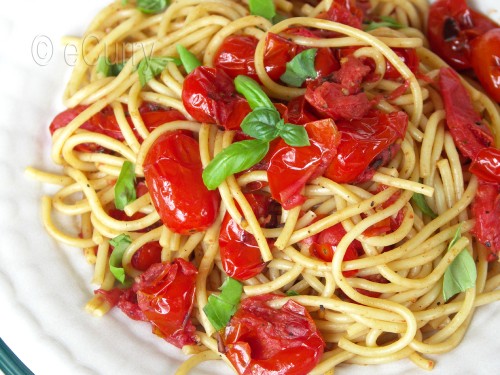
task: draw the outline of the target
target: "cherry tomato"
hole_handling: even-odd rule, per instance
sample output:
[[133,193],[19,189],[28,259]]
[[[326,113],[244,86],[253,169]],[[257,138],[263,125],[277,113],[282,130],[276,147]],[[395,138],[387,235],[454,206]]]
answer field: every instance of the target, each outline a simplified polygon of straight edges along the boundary
[[498,26],[496,23],[485,16],[469,8],[465,0],[438,0],[430,6],[429,12],[427,33],[431,49],[457,70],[461,70],[471,68],[471,41],[475,38]]
[[308,181],[322,174],[324,170],[334,156],[339,139],[339,135],[334,122],[330,119],[326,119],[306,124],[306,129],[309,135],[310,145],[303,147],[296,147],[287,145],[283,140],[280,140],[271,152],[268,170],[268,177],[269,185],[273,198],[277,201],[287,210],[292,208],[304,202],[306,198],[300,194],[302,190]]
[[484,148],[479,151],[473,160],[469,170],[478,177],[482,180],[490,182],[495,182],[500,183],[500,150],[496,148],[492,147],[487,147],[489,148]]
[[[419,59],[415,49],[411,48],[393,48],[393,50],[396,54],[407,66],[413,73],[417,73],[419,66]],[[392,79],[394,80],[400,78],[401,76],[400,74],[388,60],[386,63],[386,70],[384,78],[388,79]]]
[[489,95],[497,102],[500,102],[500,28],[489,30],[489,31],[473,40],[471,44],[472,48],[471,57],[472,66],[477,77],[481,84]]
[[223,126],[228,130],[238,129],[242,121],[251,110],[246,99],[237,94],[233,81],[222,69],[200,66],[191,72],[185,79],[183,84],[182,97],[183,103],[186,110],[194,119],[200,122],[211,123]]
[[340,23],[360,29],[362,28],[363,16],[363,11],[357,7],[356,1],[350,0],[335,0],[327,11],[319,14],[318,18],[328,19],[328,20]]
[[476,220],[475,225],[472,231],[476,238],[490,250],[490,255],[488,260],[492,261],[498,259],[500,251],[500,228],[498,222],[500,215],[500,184],[486,182],[479,180],[479,185],[472,207],[472,213]]
[[217,191],[209,191],[205,186],[202,179],[202,166],[200,158],[198,142],[189,136],[178,131],[163,133],[151,146],[147,154],[143,165],[146,182],[154,205],[163,223],[174,232],[185,234],[206,230],[214,222],[218,212],[220,197]]
[[278,310],[268,306],[266,302],[280,297],[268,294],[244,299],[223,333],[222,339],[226,350],[225,354],[239,374],[246,374],[303,375],[309,373],[319,361],[325,348],[325,344],[310,315],[303,306],[294,301],[290,300]]
[[293,124],[297,124],[304,125],[307,123],[312,122],[319,120],[318,117],[313,114],[314,109],[311,106],[306,100],[304,95],[296,97],[289,101],[287,106],[288,108],[287,114],[288,118],[287,121]]
[[361,84],[370,72],[371,68],[363,63],[363,61],[353,56],[348,56],[342,64],[339,70],[332,73],[328,80],[317,80],[308,85],[306,90],[305,97],[308,102],[321,116],[335,120],[342,119],[358,119],[364,117],[370,109],[372,105],[367,96],[362,90]]
[[[326,262],[331,262],[336,249],[339,243],[346,234],[346,231],[340,223],[321,231],[309,248],[310,254]],[[343,260],[346,261],[357,259],[359,254],[363,253],[362,245],[358,240],[354,240],[348,247]],[[349,271],[344,271],[343,274],[346,277],[353,277],[357,272],[357,270],[351,270]]]
[[153,264],[146,272],[141,275],[139,280],[134,286],[137,296],[137,302],[139,307],[153,326],[153,332],[172,344],[180,348],[185,345],[195,344],[195,328],[190,319],[191,312],[193,308],[197,270],[193,264],[178,257],[171,264],[159,263]]
[[[120,129],[111,107],[107,106],[81,125],[79,128],[96,133],[103,134],[120,141],[124,141],[124,137]],[[185,118],[179,111],[172,109],[167,110],[161,107],[148,103],[143,103],[139,109],[142,118],[147,129],[151,131],[160,125],[177,120],[185,120]],[[68,109],[58,114],[50,124],[49,129],[52,135],[58,129],[64,127],[89,106],[78,106]],[[96,152],[103,151],[103,148],[95,144],[81,144],[76,147],[77,150],[83,152]],[[137,137],[141,139],[135,128],[130,116],[126,113],[126,119]]]
[[[263,271],[265,264],[262,260],[260,251],[254,236],[243,229],[238,223],[234,221],[229,213],[226,213],[222,223],[219,237],[220,255],[223,268],[227,275],[238,280],[245,280],[255,276]],[[245,194],[246,199],[248,200],[258,220],[262,219],[268,215],[271,199],[270,197],[262,194]]]
[[[361,119],[355,119],[351,121],[337,121],[337,126],[341,134],[341,139],[335,157],[325,172],[325,176],[339,183],[348,183],[357,181],[362,174],[368,167],[381,153],[392,145],[399,139],[404,138],[408,121],[408,117],[405,113],[400,111],[387,114],[380,112],[372,112],[369,117]],[[382,158],[372,169],[376,169],[389,158]]]
[[152,264],[161,262],[161,256],[162,248],[158,241],[149,242],[140,247],[134,254],[131,261],[132,266],[137,270],[142,271],[146,271]]
[[217,51],[213,59],[215,67],[224,71],[230,77],[234,79],[239,75],[245,75],[257,81],[259,80],[255,70],[254,57],[255,50],[258,43],[258,39],[252,36],[242,35],[234,35],[226,38]]
[[455,144],[462,154],[470,159],[474,159],[480,150],[493,144],[493,138],[491,132],[483,122],[479,114],[475,111],[470,97],[466,89],[463,85],[457,73],[452,68],[441,68],[439,76],[439,84],[446,114],[446,122]]

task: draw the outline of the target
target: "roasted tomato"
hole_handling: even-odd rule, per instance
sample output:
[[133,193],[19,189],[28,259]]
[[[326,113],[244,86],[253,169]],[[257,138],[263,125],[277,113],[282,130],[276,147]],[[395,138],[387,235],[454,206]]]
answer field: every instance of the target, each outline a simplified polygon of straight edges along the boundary
[[470,159],[474,159],[480,150],[493,144],[493,139],[490,129],[483,123],[479,114],[475,111],[469,95],[460,78],[456,72],[450,68],[441,68],[439,76],[439,84],[446,114],[446,122],[455,144],[462,154]]
[[[339,243],[346,234],[346,231],[340,223],[321,231],[309,248],[310,254],[326,262],[331,262],[336,249]],[[354,240],[348,247],[343,260],[346,261],[357,259],[359,254],[363,253],[362,245],[358,240]],[[353,277],[357,272],[357,270],[352,270],[350,271],[344,271],[343,274],[346,277]]]
[[192,71],[185,79],[183,84],[182,97],[183,103],[186,110],[196,121],[215,124],[223,126],[229,130],[239,129],[242,120],[251,110],[246,100],[237,93],[232,79],[221,69],[202,66]]
[[319,14],[318,18],[328,19],[328,20],[340,23],[360,29],[362,28],[363,16],[363,11],[355,5],[357,2],[353,0],[335,0],[327,11]]
[[226,350],[225,354],[240,375],[257,374],[292,375],[303,375],[309,373],[319,361],[323,353],[325,344],[310,315],[304,307],[292,300],[288,301],[281,309],[275,309],[268,306],[266,302],[280,297],[268,294],[255,297],[250,297],[244,300],[223,333],[222,339]]
[[313,122],[320,119],[314,115],[314,110],[306,100],[305,96],[301,95],[292,99],[288,102],[287,109],[288,122],[295,124],[305,125],[306,123]]
[[500,102],[500,27],[489,31],[473,40],[471,44],[472,48],[471,59],[472,66],[478,79],[487,92],[496,102]]
[[497,24],[485,16],[469,8],[465,0],[438,0],[431,5],[429,13],[427,33],[431,49],[441,57],[449,64],[456,69],[461,70],[471,68],[471,41],[477,37],[498,26]]
[[339,119],[356,119],[363,118],[368,112],[372,106],[366,94],[362,90],[361,84],[366,76],[370,73],[371,68],[363,63],[363,61],[353,56],[348,56],[342,64],[339,70],[332,73],[328,80],[317,80],[308,85],[305,95],[307,101],[323,118],[331,118],[335,121]]
[[137,270],[142,271],[146,271],[152,264],[161,262],[161,256],[162,248],[158,241],[149,242],[140,247],[134,254],[131,261],[132,266]]
[[258,81],[258,77],[255,69],[254,58],[254,54],[258,43],[258,39],[252,36],[242,35],[234,35],[226,38],[219,48],[213,59],[215,67],[224,71],[230,77],[234,79],[239,75],[244,75]]
[[472,232],[480,242],[486,246],[490,251],[489,261],[498,259],[500,252],[500,227],[498,224],[498,219],[500,216],[500,183],[491,183],[480,181],[472,207],[472,211],[476,221]]
[[[226,213],[222,223],[219,237],[220,255],[223,268],[227,275],[238,280],[245,280],[255,276],[264,270],[265,265],[261,257],[261,253],[254,236],[243,229],[238,223],[234,221],[229,213]],[[255,215],[258,220],[262,220],[268,215],[271,202],[271,198],[267,195],[257,194],[244,194],[250,204]]]
[[268,180],[272,196],[276,200],[287,210],[292,208],[304,202],[305,197],[300,194],[306,183],[312,179],[321,175],[334,156],[339,139],[339,134],[335,125],[331,119],[321,120],[306,124],[306,129],[309,135],[310,145],[303,147],[296,147],[287,145],[283,140],[279,141],[272,151],[268,169]]
[[[111,107],[106,107],[81,125],[80,129],[106,135],[120,141],[124,141],[124,137],[120,129]],[[172,109],[167,110],[161,107],[153,105],[150,103],[143,103],[139,109],[146,128],[150,131],[163,124],[178,120],[184,120],[185,118],[179,111]],[[58,129],[64,127],[88,107],[80,105],[73,108],[68,109],[58,114],[50,124],[49,129],[52,135]],[[96,144],[80,144],[76,149],[83,152],[96,152],[104,150]],[[128,113],[126,113],[126,119],[137,137],[140,138]]]
[[146,272],[141,275],[139,280],[134,286],[137,296],[137,303],[147,319],[153,326],[153,332],[172,344],[180,348],[185,345],[195,344],[195,328],[190,319],[191,312],[193,308],[197,270],[193,264],[179,258],[169,264],[161,263],[153,264]]
[[[214,66],[219,69],[223,70],[229,77],[234,78],[238,75],[245,75],[259,81],[255,68],[254,59],[255,50],[258,43],[258,39],[252,36],[240,35],[234,35],[226,38],[219,48],[214,57]],[[297,45],[286,38],[276,34],[270,33],[267,38],[264,56],[264,63],[266,71],[272,80],[278,81],[286,69],[286,63],[293,59],[299,53],[305,50],[305,47]],[[338,69],[339,64],[331,49],[327,48],[319,48],[315,60],[315,66],[319,77],[323,77]],[[311,37],[318,37],[310,31],[304,28],[291,28],[286,30],[286,33]]]
[[488,147],[480,150],[475,156],[469,169],[470,171],[484,181],[500,183],[500,150],[496,148],[492,147]]
[[[419,66],[419,59],[415,49],[409,48],[393,48],[393,50],[396,54],[407,66],[413,73],[417,73]],[[384,78],[388,79],[392,79],[394,80],[400,78],[401,76],[400,74],[388,60],[386,63],[386,70]]]
[[[376,162],[372,169],[373,170],[387,162],[391,158],[387,157],[382,157],[383,152],[388,149],[399,139],[403,139],[405,135],[408,122],[408,116],[403,112],[395,112],[387,114],[380,112],[374,112],[368,117],[362,119],[349,121],[338,121],[337,126],[341,134],[341,139],[335,156],[332,162],[326,171],[325,176],[339,183],[344,183],[357,182],[362,175],[364,181],[372,176],[362,174],[370,165],[372,162]],[[393,156],[394,151],[390,151],[387,156]]]
[[150,147],[143,164],[145,178],[154,205],[163,223],[174,232],[186,234],[205,230],[212,225],[217,215],[220,201],[220,197],[217,191],[209,191],[205,186],[202,179],[202,166],[199,153],[199,146],[197,141],[191,137],[178,131],[164,133]]

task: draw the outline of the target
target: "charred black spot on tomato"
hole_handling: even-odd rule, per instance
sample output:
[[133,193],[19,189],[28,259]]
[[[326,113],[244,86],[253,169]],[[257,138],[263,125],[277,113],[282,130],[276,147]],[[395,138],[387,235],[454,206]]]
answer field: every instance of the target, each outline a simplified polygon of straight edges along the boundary
[[445,20],[443,30],[443,39],[448,42],[453,40],[457,38],[460,32],[460,30],[459,26],[455,20],[456,19],[450,18],[452,17],[447,17]]

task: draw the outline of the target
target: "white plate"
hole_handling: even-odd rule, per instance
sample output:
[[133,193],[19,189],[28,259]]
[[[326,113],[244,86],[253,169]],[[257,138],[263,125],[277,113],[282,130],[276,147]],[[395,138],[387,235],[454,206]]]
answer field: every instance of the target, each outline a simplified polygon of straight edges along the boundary
[[[104,2],[96,0],[76,1],[52,0],[48,1],[29,1],[3,2],[0,18],[0,73],[0,164],[0,296],[0,336],[35,374],[118,374],[122,375],[143,374],[172,374],[184,358],[181,352],[150,333],[150,327],[145,323],[133,322],[118,310],[99,320],[83,312],[83,307],[91,295],[91,268],[84,263],[81,251],[60,245],[47,235],[41,224],[40,198],[48,189],[26,178],[22,169],[30,165],[54,170],[48,157],[50,144],[48,125],[55,114],[62,109],[61,98],[63,85],[68,75],[73,51],[61,49],[59,41],[62,35],[79,35]],[[434,374],[498,374],[500,367],[498,333],[500,326],[500,303],[480,308],[464,341],[456,351],[439,357]],[[338,374],[370,374],[376,371],[386,374],[423,374],[406,360],[398,363],[377,367],[350,367],[339,369]],[[230,372],[222,364],[212,362],[202,366],[195,374],[222,374]],[[494,9],[496,1],[481,1],[481,8],[486,11]]]

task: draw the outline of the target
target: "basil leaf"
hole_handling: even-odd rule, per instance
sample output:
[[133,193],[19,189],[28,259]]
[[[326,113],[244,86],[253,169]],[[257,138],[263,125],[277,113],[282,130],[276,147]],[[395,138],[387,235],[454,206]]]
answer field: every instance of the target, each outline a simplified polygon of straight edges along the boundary
[[270,141],[276,138],[279,133],[279,129],[275,126],[278,122],[282,121],[279,112],[275,109],[259,107],[248,114],[241,123],[241,128],[243,132],[252,137],[258,139],[265,141]]
[[311,145],[310,144],[307,132],[304,126],[286,123],[283,127],[279,132],[279,136],[289,145],[298,147]]
[[255,109],[259,107],[263,107],[275,109],[273,104],[267,95],[262,89],[260,85],[254,80],[244,75],[240,75],[235,78],[234,82],[236,90],[245,97],[249,104],[251,109]]
[[287,296],[298,296],[301,295],[297,292],[293,290],[288,290],[286,293]]
[[307,78],[317,78],[317,73],[315,67],[315,58],[317,53],[317,49],[313,48],[304,51],[296,55],[291,61],[286,64],[286,71],[280,78],[282,81],[290,86],[296,87],[300,87],[304,82]]
[[141,85],[144,86],[153,78],[161,73],[165,68],[168,62],[173,62],[177,65],[181,65],[181,61],[179,59],[171,57],[146,57],[142,60],[141,60],[137,68]]
[[418,193],[414,193],[411,199],[417,206],[422,212],[424,214],[432,218],[433,219],[437,217],[437,215],[428,205],[423,194]]
[[263,159],[269,149],[269,143],[258,139],[254,140],[247,140],[234,143],[216,155],[212,161],[207,166],[204,170],[202,176],[205,186],[210,190],[214,190],[229,176],[247,169],[254,165]]
[[203,309],[208,319],[214,328],[218,331],[225,327],[236,311],[241,298],[242,291],[243,289],[241,283],[229,277],[220,288],[221,292],[218,296],[213,294],[209,296],[207,305]]
[[114,195],[115,207],[118,209],[123,210],[126,205],[132,202],[136,199],[135,180],[135,169],[133,164],[129,161],[125,161],[123,164],[117,181],[115,187]]
[[278,23],[284,20],[288,19],[288,17],[280,13],[276,13],[276,15],[272,18],[271,23],[272,21],[273,25]]
[[100,56],[97,63],[96,70],[98,74],[99,72],[102,76],[106,77],[113,76],[118,76],[121,71],[125,65],[126,63],[125,61],[120,63],[111,63],[107,57],[105,56]]
[[380,18],[381,22],[373,21],[372,21],[368,23],[363,27],[366,32],[382,27],[386,27],[394,29],[399,29],[404,28],[404,26],[398,22],[392,17],[388,16],[381,16]]
[[200,61],[198,60],[196,56],[189,51],[183,46],[181,45],[177,45],[176,48],[179,54],[179,56],[183,66],[184,66],[185,70],[188,74],[192,72],[193,70],[202,65]]
[[[443,279],[443,297],[446,302],[453,296],[470,288],[474,288],[476,284],[477,272],[475,263],[469,252],[464,248],[448,267],[445,272]],[[448,246],[448,250],[456,243],[461,236],[460,230],[460,226],[456,232],[454,237]]]
[[251,15],[256,15],[261,16],[269,20],[273,20],[272,19],[276,14],[275,6],[273,0],[249,0],[249,7]]
[[159,13],[166,9],[169,4],[169,0],[137,0],[136,3],[137,8],[142,12],[146,14],[154,14]]
[[132,242],[129,236],[125,234],[120,234],[120,235],[110,240],[109,242],[114,248],[109,259],[109,265],[111,273],[115,276],[115,278],[123,284],[125,284],[126,276],[125,271],[122,266],[122,259],[125,252],[128,247]]

